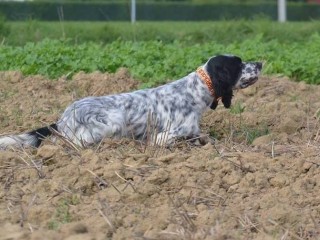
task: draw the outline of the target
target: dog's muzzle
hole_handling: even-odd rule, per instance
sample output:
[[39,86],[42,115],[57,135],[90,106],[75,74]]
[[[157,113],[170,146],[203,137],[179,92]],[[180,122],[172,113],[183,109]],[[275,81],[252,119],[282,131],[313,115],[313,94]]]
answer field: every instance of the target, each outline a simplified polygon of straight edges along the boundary
[[257,81],[262,69],[262,65],[264,65],[260,62],[249,62],[243,64],[242,72],[239,80],[235,87],[237,89],[241,89],[249,87],[249,86],[254,84]]

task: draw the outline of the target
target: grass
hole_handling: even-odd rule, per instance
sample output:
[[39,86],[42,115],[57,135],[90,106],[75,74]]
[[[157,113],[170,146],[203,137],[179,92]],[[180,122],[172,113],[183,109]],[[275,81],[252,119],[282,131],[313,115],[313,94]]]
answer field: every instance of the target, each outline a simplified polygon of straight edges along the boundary
[[238,120],[239,122],[235,128],[235,130],[233,130],[233,126],[230,130],[231,130],[230,136],[232,136],[232,138],[238,142],[244,142],[247,144],[251,145],[255,139],[262,136],[267,135],[271,132],[267,125],[261,124],[261,122],[259,126],[252,126],[247,125],[245,121],[243,121],[242,113],[244,112],[246,107],[245,106],[244,107],[242,102],[235,102],[231,107],[230,109],[230,113],[234,115],[238,115]]
[[62,224],[68,223],[73,221],[73,219],[69,210],[71,204],[72,205],[76,205],[80,203],[80,201],[76,195],[73,195],[69,198],[63,198],[59,200],[57,206],[56,205],[56,210],[53,218],[49,221],[48,225],[48,229],[53,230],[58,230]]
[[[229,128],[224,128],[212,126],[209,129],[209,136],[210,136],[218,140],[223,140],[221,139],[227,138],[229,142],[233,142],[240,143],[246,145],[251,145],[255,139],[262,136],[267,135],[271,132],[269,128],[266,124],[261,123],[256,126],[251,124],[247,124],[243,119],[242,114],[245,110],[245,106],[243,106],[241,102],[236,102],[231,106],[230,111],[231,115],[229,117],[229,123],[225,125],[229,125]],[[234,122],[232,115],[237,115]]]
[[253,38],[260,33],[263,37],[264,41],[271,41],[275,40],[281,43],[304,42],[306,37],[319,32],[320,26],[320,21],[300,22],[290,22],[282,24],[264,19],[258,19],[255,21],[248,21],[244,20],[234,21],[202,22],[138,22],[134,25],[128,22],[42,22],[34,20],[23,22],[7,22],[7,26],[4,30],[4,43],[10,45],[23,45],[29,42],[39,42],[46,38],[53,39],[71,39],[72,43],[80,44],[90,41],[103,44],[112,42],[119,39],[126,41],[150,41],[157,40],[166,43],[171,43],[177,41],[183,42],[187,44],[204,43],[212,41],[222,44],[227,44],[244,41]]
[[241,102],[237,102],[231,106],[230,111],[232,114],[242,114],[240,113],[244,112],[245,108],[245,106],[243,106]]
[[255,139],[262,136],[267,135],[271,132],[267,126],[260,126],[255,128],[250,127],[246,127],[242,130],[245,132],[246,136],[246,141],[248,145],[252,144]]

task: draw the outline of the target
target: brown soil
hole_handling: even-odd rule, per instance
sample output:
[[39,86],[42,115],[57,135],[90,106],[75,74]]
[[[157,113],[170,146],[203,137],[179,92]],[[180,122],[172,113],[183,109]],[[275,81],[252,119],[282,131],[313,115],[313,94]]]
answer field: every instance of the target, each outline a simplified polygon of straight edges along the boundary
[[[155,148],[124,139],[119,141],[108,140],[90,149],[76,150],[63,143],[55,143],[48,140],[38,149],[0,151],[0,239],[198,239],[320,239],[320,121],[320,87],[293,82],[283,78],[263,77],[252,87],[236,92],[231,111],[219,106],[217,110],[208,112],[203,118],[202,125],[203,132],[216,137],[215,143],[195,148],[184,141],[171,149]],[[24,131],[54,122],[69,103],[78,98],[89,95],[100,95],[132,90],[139,87],[124,68],[113,74],[94,73],[90,74],[78,73],[71,82],[62,78],[57,81],[51,81],[39,76],[25,77],[17,72],[0,72],[0,118],[1,134]]]

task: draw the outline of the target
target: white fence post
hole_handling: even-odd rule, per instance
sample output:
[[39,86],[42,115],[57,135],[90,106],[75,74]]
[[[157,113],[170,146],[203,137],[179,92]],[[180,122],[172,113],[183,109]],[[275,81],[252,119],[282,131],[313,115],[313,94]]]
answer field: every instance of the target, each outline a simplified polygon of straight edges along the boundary
[[136,21],[136,0],[131,0],[131,22],[133,25]]
[[286,0],[278,0],[278,21],[281,22],[286,22],[287,17],[286,14]]

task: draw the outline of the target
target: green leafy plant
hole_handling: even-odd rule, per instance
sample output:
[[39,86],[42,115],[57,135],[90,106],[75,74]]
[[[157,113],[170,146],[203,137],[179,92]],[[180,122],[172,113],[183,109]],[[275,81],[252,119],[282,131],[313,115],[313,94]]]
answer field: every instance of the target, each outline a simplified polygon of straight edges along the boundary
[[209,130],[209,134],[211,138],[212,136],[214,139],[218,139],[219,140],[222,138],[224,133],[217,129],[213,127],[212,126]]
[[261,136],[263,136],[269,134],[270,132],[268,128],[269,127],[263,126],[255,128],[245,128],[244,130],[246,134],[246,141],[248,144],[252,144],[253,141],[257,138]]
[[244,112],[245,108],[245,106],[241,106],[243,105],[239,102],[236,102],[235,104],[231,106],[230,111],[232,114],[240,114]]
[[232,133],[232,137],[233,141],[240,142],[248,144],[252,144],[255,139],[262,136],[267,135],[271,132],[270,131],[268,127],[263,125],[264,126],[255,126],[257,127],[251,126],[243,125],[233,131]]
[[[118,40],[105,45],[93,43],[74,45],[68,40],[45,40],[38,43],[28,43],[22,47],[4,46],[0,47],[0,70],[19,70],[26,75],[41,74],[53,79],[58,78],[63,75],[70,77],[75,73],[81,71],[90,72],[95,71],[114,72],[121,67],[129,68],[133,76],[141,81],[143,87],[151,87],[171,80],[180,78],[193,71],[200,65],[204,63],[209,57],[218,53],[230,53],[241,56],[246,61],[254,61],[261,60],[265,62],[263,70],[263,74],[280,74],[285,75],[295,80],[315,84],[320,84],[320,73],[318,59],[320,52],[320,35],[316,33],[309,37],[306,37],[304,42],[283,44],[276,40],[266,42],[262,34],[237,43],[223,45],[216,42],[208,42],[204,44],[189,45],[178,41],[166,44],[158,41],[136,42]],[[239,108],[232,111],[244,111]]]

